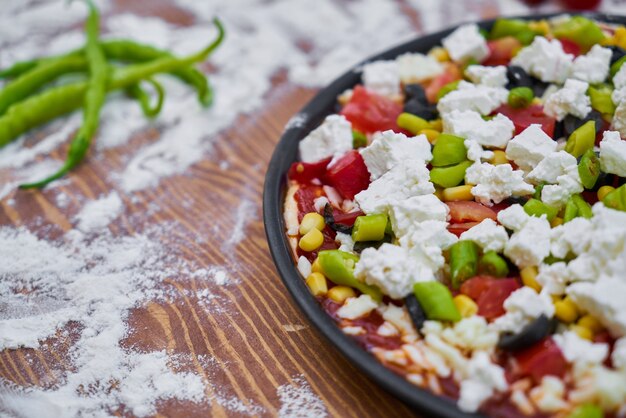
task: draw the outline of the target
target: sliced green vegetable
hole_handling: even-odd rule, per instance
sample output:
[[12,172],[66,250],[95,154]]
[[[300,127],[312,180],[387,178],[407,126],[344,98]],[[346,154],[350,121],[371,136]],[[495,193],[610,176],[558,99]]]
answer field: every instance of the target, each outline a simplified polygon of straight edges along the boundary
[[529,106],[532,102],[534,98],[534,93],[532,89],[528,87],[516,87],[509,91],[508,99],[508,103],[511,107],[516,108],[525,108]]
[[452,286],[454,289],[458,289],[462,282],[472,277],[476,276],[478,267],[479,255],[479,247],[475,242],[467,240],[462,240],[451,246],[449,251],[450,257],[450,271]]
[[417,135],[421,130],[426,129],[431,127],[429,122],[426,120],[410,113],[405,112],[399,115],[396,122],[399,127],[408,131],[415,135]]
[[531,29],[527,21],[516,19],[497,19],[492,28],[489,37],[491,39],[497,39],[509,36],[511,36],[519,40],[523,45],[529,45],[537,34],[538,33]]
[[366,135],[358,131],[354,130],[352,130],[353,142],[353,148],[356,149],[367,146],[367,142],[368,142]]
[[626,211],[626,184],[623,185],[607,194],[602,201],[605,206],[612,208],[617,210]]
[[353,254],[338,250],[324,250],[319,252],[318,257],[322,274],[335,284],[349,286],[357,289],[363,293],[369,295],[375,300],[379,302],[382,300],[382,293],[377,287],[371,286],[357,280],[354,276],[354,267],[360,258]]
[[564,223],[566,223],[577,217],[578,217],[578,208],[574,201],[570,198],[566,203],[563,218]]
[[387,224],[387,215],[383,214],[372,214],[370,215],[360,216],[356,218],[352,232],[352,238],[355,242],[370,241],[378,241],[383,239],[384,237]]
[[447,94],[457,89],[459,84],[460,80],[458,80],[449,83],[445,85],[438,91],[437,96],[436,96],[438,101],[439,100],[445,96]]
[[558,213],[558,209],[554,207],[548,205],[535,198],[531,198],[524,204],[523,208],[525,212],[529,215],[539,217],[546,215],[548,221],[552,221]]
[[615,111],[616,107],[612,100],[611,93],[612,95],[613,89],[607,84],[603,84],[596,86],[589,86],[587,93],[589,95],[591,103],[591,107],[596,110],[602,114],[608,114],[613,115]]
[[610,75],[612,79],[617,73],[626,60],[626,56],[623,56],[623,57],[619,59],[614,63],[611,65],[610,70]]
[[438,167],[454,165],[466,160],[467,149],[464,144],[464,138],[448,134],[440,134],[437,139],[432,151],[433,157],[430,164],[434,167]]
[[414,284],[414,293],[425,313],[427,318],[432,320],[449,321],[457,322],[462,318],[453,301],[452,295],[449,289],[441,283],[436,281],[430,281],[428,282],[419,282]]
[[508,275],[509,271],[508,265],[505,259],[494,251],[489,251],[484,253],[479,262],[479,271],[483,272],[488,275],[495,277],[505,277]]
[[593,189],[599,177],[601,169],[600,166],[600,161],[598,157],[592,149],[588,149],[582,156],[578,165],[578,171],[581,181],[581,182],[586,189]]
[[543,182],[541,183],[535,187],[535,191],[532,197],[538,200],[541,200],[542,192],[542,191],[544,187],[547,183],[545,182]]
[[455,165],[444,167],[435,167],[430,170],[430,180],[437,185],[445,188],[457,186],[464,180],[466,170],[472,165],[472,161],[465,161]]
[[580,194],[576,194],[571,196],[568,200],[565,207],[564,216],[564,222],[568,222],[577,217],[591,218],[593,215],[591,207],[584,199]]
[[592,20],[582,16],[572,16],[571,18],[557,25],[553,29],[553,33],[556,38],[563,39],[567,39],[573,41],[584,49],[587,49],[603,40],[605,36],[601,28]]
[[596,405],[592,404],[583,404],[573,409],[571,413],[566,418],[604,418],[604,414],[602,408]]
[[595,143],[596,136],[595,121],[590,120],[575,130],[569,137],[565,146],[565,151],[577,158],[583,155],[587,150],[592,149]]

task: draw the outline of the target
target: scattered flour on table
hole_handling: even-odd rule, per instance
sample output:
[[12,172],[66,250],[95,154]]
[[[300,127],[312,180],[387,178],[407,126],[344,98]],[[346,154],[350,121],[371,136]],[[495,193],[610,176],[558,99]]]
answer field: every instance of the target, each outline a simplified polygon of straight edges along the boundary
[[328,412],[323,402],[313,391],[306,379],[304,375],[300,375],[292,379],[292,383],[279,386],[277,390],[281,405],[278,414],[279,418],[323,418],[328,416]]
[[80,212],[76,215],[77,227],[80,231],[87,232],[85,233],[96,231],[105,227],[112,221],[118,217],[123,210],[123,203],[118,193],[114,191],[107,196],[101,198],[87,203]]
[[246,235],[246,226],[252,221],[256,219],[256,207],[255,203],[247,199],[243,199],[240,203],[237,209],[233,214],[233,226],[231,231],[231,235],[228,239],[222,246],[222,251],[229,254],[234,248],[237,245],[245,239]]

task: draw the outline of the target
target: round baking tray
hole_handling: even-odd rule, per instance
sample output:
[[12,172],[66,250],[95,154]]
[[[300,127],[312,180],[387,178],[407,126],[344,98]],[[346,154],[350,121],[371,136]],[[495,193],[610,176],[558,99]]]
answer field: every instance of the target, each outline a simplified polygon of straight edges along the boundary
[[[291,164],[297,160],[298,143],[328,115],[336,112],[337,96],[361,81],[360,72],[355,70],[365,63],[377,60],[388,60],[407,52],[418,52],[425,53],[433,47],[440,45],[442,39],[456,29],[459,25],[412,40],[369,58],[345,73],[319,92],[292,120],[297,121],[288,125],[275,149],[266,174],[263,199],[264,223],[270,250],[277,269],[284,283],[300,308],[317,329],[344,355],[363,372],[383,388],[403,401],[413,409],[427,416],[449,417],[454,418],[483,416],[476,414],[467,414],[460,411],[452,401],[435,395],[427,390],[417,387],[384,366],[372,355],[362,348],[349,336],[344,334],[311,294],[297,269],[286,234],[286,230],[283,218],[283,208],[287,184],[286,174]],[[583,15],[606,23],[626,24],[626,17],[594,13],[583,13]],[[515,17],[520,19],[533,20],[553,17],[556,14],[540,14]],[[489,30],[496,19],[475,22],[482,28]]]

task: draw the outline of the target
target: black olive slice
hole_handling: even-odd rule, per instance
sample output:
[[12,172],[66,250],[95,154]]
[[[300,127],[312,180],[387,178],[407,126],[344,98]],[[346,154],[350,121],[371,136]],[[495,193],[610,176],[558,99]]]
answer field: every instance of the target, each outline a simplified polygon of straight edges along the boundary
[[405,297],[405,305],[409,313],[409,315],[416,329],[420,332],[427,318],[425,313],[419,302],[413,293]]
[[497,345],[499,348],[511,351],[527,348],[540,341],[550,334],[553,333],[556,325],[555,321],[548,319],[545,315],[541,315],[536,319],[522,329],[522,331],[516,334],[508,332],[501,334]]

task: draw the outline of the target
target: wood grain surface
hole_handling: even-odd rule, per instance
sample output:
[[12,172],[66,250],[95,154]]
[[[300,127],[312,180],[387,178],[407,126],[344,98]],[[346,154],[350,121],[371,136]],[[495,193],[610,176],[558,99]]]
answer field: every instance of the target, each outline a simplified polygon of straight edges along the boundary
[[[316,92],[289,85],[279,73],[262,110],[250,115],[240,116],[232,128],[222,133],[212,153],[184,174],[163,179],[158,187],[135,193],[132,199],[120,191],[126,210],[110,227],[113,234],[126,235],[150,225],[172,224],[167,244],[202,266],[224,265],[238,286],[221,287],[198,280],[181,282],[174,276],[164,282],[180,295],[170,302],[155,301],[133,311],[128,320],[132,331],[123,342],[124,346],[147,351],[159,350],[191,356],[191,369],[211,382],[207,390],[208,401],[200,405],[189,402],[165,401],[158,405],[159,417],[224,416],[242,416],[211,400],[225,390],[249,406],[258,405],[262,416],[276,416],[281,404],[276,388],[304,376],[314,393],[322,399],[331,417],[351,417],[412,416],[412,412],[399,401],[379,388],[339,354],[337,350],[312,328],[293,302],[274,269],[263,230],[261,200],[265,169],[285,124]],[[119,187],[107,179],[106,172],[123,168],[125,155],[153,139],[159,132],[149,131],[138,135],[126,145],[104,151],[99,159],[92,158],[71,175],[72,180],[50,190],[15,192],[0,202],[0,225],[26,225],[40,237],[54,239],[72,228],[72,219],[85,199],[94,199]],[[68,354],[81,326],[73,323],[36,349],[3,350],[0,354],[0,377],[21,386],[52,387],[72,366]],[[129,12],[165,16],[167,20],[183,23],[190,21],[189,15],[164,1],[129,2],[117,1],[114,13]],[[239,221],[236,210],[247,201],[250,215],[245,220],[245,240],[229,246],[230,235]],[[198,289],[211,286],[210,291],[218,296],[209,310],[197,300]],[[70,197],[69,204],[62,209],[54,199],[61,191]],[[481,14],[490,16],[496,13],[492,2],[485,2]],[[476,1],[459,2],[459,6],[476,10]],[[52,154],[61,160],[66,149],[62,148]],[[130,417],[130,412],[120,408],[117,415]],[[214,360],[210,366],[201,361],[206,356]],[[415,13],[405,2],[400,1],[409,13]]]

